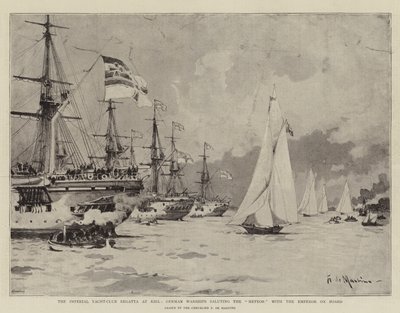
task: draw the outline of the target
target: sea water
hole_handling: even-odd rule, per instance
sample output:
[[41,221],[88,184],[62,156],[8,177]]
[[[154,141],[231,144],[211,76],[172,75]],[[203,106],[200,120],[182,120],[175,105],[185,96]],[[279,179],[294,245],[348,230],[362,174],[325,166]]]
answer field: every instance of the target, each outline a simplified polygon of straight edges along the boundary
[[383,221],[384,227],[365,227],[361,225],[362,217],[358,217],[358,222],[335,224],[326,223],[336,212],[330,212],[313,217],[299,217],[299,223],[285,226],[279,235],[248,235],[239,227],[227,225],[234,211],[229,211],[222,217],[186,218],[182,221],[161,221],[155,225],[141,225],[129,220],[117,226],[118,237],[114,248],[90,249],[58,252],[50,250],[46,239],[11,239],[10,282],[10,294],[16,295],[99,296],[261,296],[284,295],[347,295],[388,294],[391,290],[390,224],[388,219]]

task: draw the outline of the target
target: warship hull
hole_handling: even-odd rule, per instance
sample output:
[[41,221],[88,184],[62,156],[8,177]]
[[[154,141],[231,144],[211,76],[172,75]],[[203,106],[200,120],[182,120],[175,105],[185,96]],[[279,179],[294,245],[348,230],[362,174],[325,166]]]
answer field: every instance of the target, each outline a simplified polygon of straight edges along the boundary
[[151,201],[148,205],[148,207],[154,209],[156,213],[157,220],[180,220],[184,217],[189,214],[192,208],[194,203],[193,199],[167,197]]
[[215,207],[213,211],[207,214],[206,215],[206,216],[215,217],[219,217],[223,216],[223,215],[229,208],[229,206],[225,204]]
[[[38,233],[50,233],[62,229],[65,224],[84,219],[86,213],[90,211],[94,219],[101,219],[102,222],[111,221],[115,227],[128,218],[131,212],[116,211],[115,204],[113,201],[115,195],[123,193],[130,195],[138,195],[139,189],[125,189],[125,191],[109,188],[100,188],[93,186],[88,189],[69,187],[38,187],[31,186],[29,187],[19,187],[12,191],[12,207],[10,216],[11,228],[11,233],[25,234]],[[41,194],[44,190],[48,197],[47,201],[43,202],[43,197]],[[99,199],[107,199],[109,200],[104,203],[98,203]]]

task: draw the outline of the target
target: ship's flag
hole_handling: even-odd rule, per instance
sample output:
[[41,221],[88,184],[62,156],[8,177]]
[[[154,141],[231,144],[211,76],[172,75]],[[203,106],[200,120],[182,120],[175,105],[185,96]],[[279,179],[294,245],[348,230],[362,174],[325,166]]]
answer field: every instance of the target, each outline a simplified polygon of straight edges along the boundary
[[220,175],[220,178],[225,178],[229,180],[232,180],[233,178],[230,172],[229,172],[225,170],[221,170],[219,171]]
[[286,121],[286,132],[290,134],[289,135],[293,137],[294,135],[293,129],[291,127],[287,120]]
[[156,99],[154,99],[153,102],[156,109],[160,110],[165,111],[167,110],[167,106],[165,104],[160,101]]
[[177,158],[178,163],[188,163],[193,164],[194,162],[194,161],[190,154],[180,151],[176,150]]
[[203,144],[205,145],[205,149],[208,150],[213,150],[213,147],[209,144],[206,142]]
[[174,122],[173,120],[172,124],[173,128],[178,129],[176,130],[182,131],[184,130],[184,126],[181,124],[177,122]]
[[124,98],[133,98],[139,107],[148,106],[152,106],[151,102],[146,96],[148,92],[147,83],[142,77],[133,74],[127,65],[122,61],[116,58],[106,56],[102,56],[105,69],[105,100]]

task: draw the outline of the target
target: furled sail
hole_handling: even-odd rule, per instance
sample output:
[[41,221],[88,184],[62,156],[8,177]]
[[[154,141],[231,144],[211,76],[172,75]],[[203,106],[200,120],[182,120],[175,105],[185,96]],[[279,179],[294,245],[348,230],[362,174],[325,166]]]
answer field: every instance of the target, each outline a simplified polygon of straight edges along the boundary
[[297,210],[292,172],[286,134],[286,122],[283,118],[274,92],[270,98],[269,109],[266,128],[258,160],[254,172],[253,177],[245,197],[231,223],[236,225],[247,224],[263,227],[271,227],[276,225],[289,223],[297,221]]
[[328,210],[328,206],[326,192],[325,185],[322,185],[320,197],[320,200],[318,208],[318,212],[321,213],[326,213]]
[[317,215],[318,212],[317,208],[317,204],[315,192],[315,176],[312,170],[313,169],[310,169],[304,194],[298,210],[303,214],[311,216],[313,215]]
[[346,181],[341,198],[336,211],[340,213],[349,214],[349,213],[353,213],[353,209],[351,203],[350,192],[348,184],[348,182]]

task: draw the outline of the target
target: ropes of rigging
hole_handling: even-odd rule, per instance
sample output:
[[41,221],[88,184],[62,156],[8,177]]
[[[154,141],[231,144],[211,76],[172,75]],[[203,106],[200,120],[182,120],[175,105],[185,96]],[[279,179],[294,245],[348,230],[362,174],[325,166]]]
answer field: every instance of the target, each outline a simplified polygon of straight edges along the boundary
[[[88,139],[88,135],[85,126],[82,121],[83,120],[78,120],[78,126],[80,129],[84,145],[88,155],[89,156],[92,154],[93,148],[89,140]],[[51,41],[51,50],[53,54],[53,57],[55,62],[57,75],[61,80],[65,79],[66,76],[61,64],[61,62],[58,55],[56,51],[53,43]],[[69,93],[70,97],[70,101],[72,109],[74,110],[77,117],[82,118],[82,116],[78,105],[77,107],[76,102],[72,93]],[[66,86],[61,85],[60,88],[64,94],[68,90],[64,87]],[[82,101],[84,101],[83,95],[82,95],[80,91],[80,95],[82,96]],[[74,73],[74,77],[76,81],[76,77]],[[63,124],[67,127],[65,123]]]
[[32,101],[32,98],[40,93],[40,90],[38,89],[36,90],[29,96],[28,97],[24,102],[20,102],[14,105],[15,109],[19,109],[18,110],[25,106],[26,104],[30,102],[31,99]]
[[13,133],[12,134],[11,136],[12,138],[21,132],[24,127],[30,122],[33,120],[28,119],[22,126]]
[[15,58],[15,60],[18,60],[19,59],[27,53],[28,51],[32,49],[40,42],[44,39],[44,35],[40,40],[36,41],[34,44],[29,46],[25,49],[20,52]]
[[37,140],[42,134],[43,133],[39,134],[38,134],[33,142],[28,146],[21,152],[18,155],[12,159],[12,163],[13,162],[16,160],[18,160],[21,155],[22,155],[30,148],[35,144],[36,144]]
[[[85,79],[91,70],[97,62],[101,55],[99,55],[91,67],[86,73],[82,79],[78,82],[75,74],[74,75],[74,79],[76,83],[76,87],[75,91],[78,89],[78,94],[81,100],[84,111],[86,115],[86,119],[89,123],[89,126],[95,134],[95,128],[91,119],[91,115],[87,108],[86,101],[82,92],[79,87]],[[86,137],[88,138],[83,138],[90,150],[87,154],[92,155],[94,150],[95,150],[92,145],[93,140],[100,147],[100,143],[96,139],[91,137],[86,130],[84,123],[80,122],[82,123],[82,137]],[[65,53],[73,71],[75,73],[75,71],[68,52],[66,48],[64,41],[63,45]],[[78,116],[82,117],[78,108],[75,109],[79,112]],[[103,48],[107,45],[109,40]],[[96,164],[99,165],[95,159]],[[72,95],[73,98],[75,92]]]

